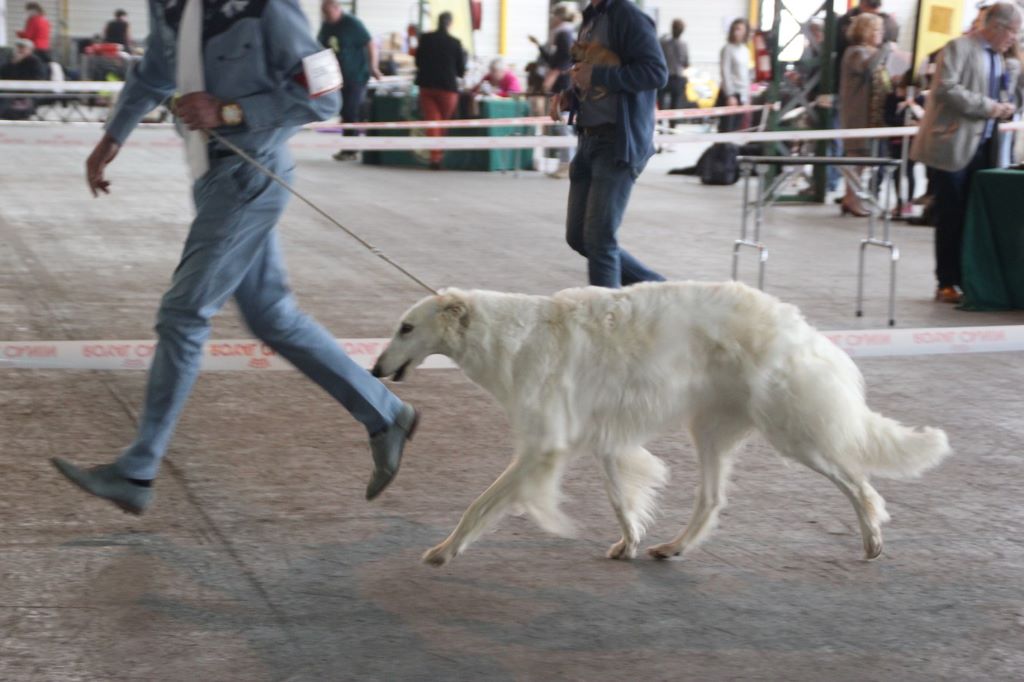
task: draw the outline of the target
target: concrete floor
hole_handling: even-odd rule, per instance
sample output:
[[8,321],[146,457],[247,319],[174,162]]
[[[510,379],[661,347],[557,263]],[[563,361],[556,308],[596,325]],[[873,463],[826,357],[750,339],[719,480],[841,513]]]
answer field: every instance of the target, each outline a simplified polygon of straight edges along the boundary
[[[1024,365],[1016,354],[860,360],[872,407],[901,421],[945,427],[958,453],[920,481],[876,481],[893,516],[883,557],[864,563],[854,514],[832,484],[808,471],[784,466],[759,439],[745,446],[718,533],[685,561],[613,563],[602,556],[618,532],[594,465],[581,460],[567,476],[568,510],[580,527],[575,540],[548,537],[523,518],[508,519],[449,566],[434,570],[417,563],[421,552],[442,539],[471,500],[501,471],[511,454],[506,421],[494,402],[456,371],[422,371],[397,390],[423,410],[423,423],[394,486],[373,505],[361,499],[370,464],[362,429],[297,373],[206,373],[197,384],[157,486],[158,502],[142,520],[128,517],[59,481],[46,459],[57,454],[88,463],[107,461],[131,439],[145,376],[141,372],[0,371],[0,680],[246,680],[1018,680],[1024,678],[1024,460],[1021,455]],[[191,210],[179,151],[168,132],[140,132],[111,168],[113,196],[93,201],[80,176],[95,128],[0,128],[0,340],[149,338],[155,307],[176,261]],[[330,140],[305,134],[295,140],[300,188],[431,284],[545,293],[584,282],[584,263],[563,244],[561,233],[567,182],[540,177],[385,169],[330,161]],[[865,225],[830,206],[779,207],[769,212],[769,290],[796,304],[822,329],[881,327],[885,322],[884,259],[874,258],[867,318],[852,317],[857,242]],[[340,337],[383,337],[420,291],[306,208],[293,202],[282,224],[295,289],[304,305]],[[621,237],[636,254],[672,278],[725,279],[739,219],[738,187],[711,187],[663,173],[696,151],[656,158],[636,188]],[[904,327],[1022,323],[1022,315],[966,313],[931,302],[931,230],[900,227],[899,324]],[[650,541],[670,538],[687,519],[695,485],[692,447],[682,433],[651,444],[673,471]],[[245,335],[233,309],[217,319],[214,338]]]

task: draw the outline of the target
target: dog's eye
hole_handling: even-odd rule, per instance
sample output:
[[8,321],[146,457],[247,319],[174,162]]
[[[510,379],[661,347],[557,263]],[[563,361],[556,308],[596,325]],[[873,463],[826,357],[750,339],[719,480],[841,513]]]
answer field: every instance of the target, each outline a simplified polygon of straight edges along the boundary
[[412,332],[414,328],[412,324],[406,323],[402,323],[399,330],[399,335],[404,335],[408,334]]

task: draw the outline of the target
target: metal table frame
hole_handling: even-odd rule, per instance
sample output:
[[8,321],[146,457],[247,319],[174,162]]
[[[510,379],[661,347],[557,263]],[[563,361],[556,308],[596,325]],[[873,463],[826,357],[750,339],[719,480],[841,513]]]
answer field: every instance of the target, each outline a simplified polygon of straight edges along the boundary
[[[865,251],[871,246],[886,249],[890,255],[889,296],[889,326],[895,326],[895,302],[896,268],[900,255],[899,248],[892,242],[889,204],[892,196],[893,172],[902,162],[897,159],[873,157],[759,156],[738,156],[738,160],[743,178],[743,200],[740,238],[734,241],[732,260],[732,279],[737,281],[742,248],[756,249],[758,256],[758,288],[763,290],[766,263],[768,259],[768,249],[761,239],[764,209],[777,201],[778,191],[803,165],[853,166],[874,168],[881,198],[868,190],[860,196],[870,204],[866,237],[860,241],[856,311],[858,317],[863,316],[863,297],[865,270]],[[754,202],[750,201],[750,181],[756,167],[781,166],[786,169],[777,175],[766,188],[764,171],[757,172],[757,193]],[[881,235],[877,230],[877,220],[880,214],[882,224]],[[752,203],[754,216],[752,230],[749,224]]]

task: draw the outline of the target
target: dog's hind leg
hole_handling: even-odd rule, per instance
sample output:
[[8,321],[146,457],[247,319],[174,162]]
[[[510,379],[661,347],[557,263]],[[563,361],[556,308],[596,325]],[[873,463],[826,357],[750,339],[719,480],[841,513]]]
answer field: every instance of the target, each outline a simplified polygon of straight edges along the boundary
[[866,559],[873,560],[881,554],[883,547],[883,538],[880,525],[889,520],[884,500],[865,478],[834,469],[830,470],[808,462],[809,467],[831,480],[850,501],[858,517]]
[[557,509],[558,483],[565,464],[566,452],[553,451],[540,456],[527,454],[518,456],[500,476],[467,508],[457,526],[445,541],[425,553],[422,559],[424,563],[440,566],[452,559],[514,507],[520,504],[548,530],[560,530],[567,533],[568,522]]
[[691,550],[699,545],[716,527],[719,512],[726,505],[726,488],[736,449],[754,426],[745,415],[730,415],[718,413],[703,413],[694,418],[691,431],[698,453],[701,481],[698,487],[697,499],[690,521],[682,532],[669,542],[648,548],[648,554],[654,558],[665,559]]
[[657,489],[663,485],[667,477],[667,468],[662,461],[641,446],[614,456],[599,456],[605,476],[605,485],[608,496],[622,529],[622,538],[611,546],[607,553],[609,559],[631,559],[635,557],[638,545],[645,535],[647,526],[653,517]]

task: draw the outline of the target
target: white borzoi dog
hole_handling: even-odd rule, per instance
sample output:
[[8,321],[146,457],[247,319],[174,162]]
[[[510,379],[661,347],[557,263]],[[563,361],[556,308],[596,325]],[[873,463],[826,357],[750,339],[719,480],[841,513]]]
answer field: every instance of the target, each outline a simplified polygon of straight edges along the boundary
[[588,452],[597,457],[605,476],[607,493],[621,526],[622,538],[607,551],[611,559],[633,558],[652,516],[656,491],[667,480],[666,466],[642,446],[657,435],[686,425],[697,449],[701,479],[691,520],[676,538],[647,550],[652,557],[667,558],[691,550],[709,536],[726,501],[725,487],[737,446],[757,429],[780,454],[826,476],[848,497],[857,515],[868,560],[882,553],[881,524],[889,520],[883,499],[869,483],[869,476],[908,477],[920,474],[951,453],[945,432],[936,428],[911,429],[870,410],[865,402],[862,374],[848,356],[807,323],[796,307],[739,283],[646,283],[619,290],[593,288],[568,289],[549,297],[449,289],[420,301],[404,315],[399,328],[372,373],[397,380],[432,354],[448,355],[474,381],[493,395],[508,414],[515,441],[514,461],[468,509],[449,537],[422,557],[428,564],[444,565],[509,511],[527,511],[543,529],[564,534],[571,525],[559,510],[560,482],[565,465],[575,455]]

